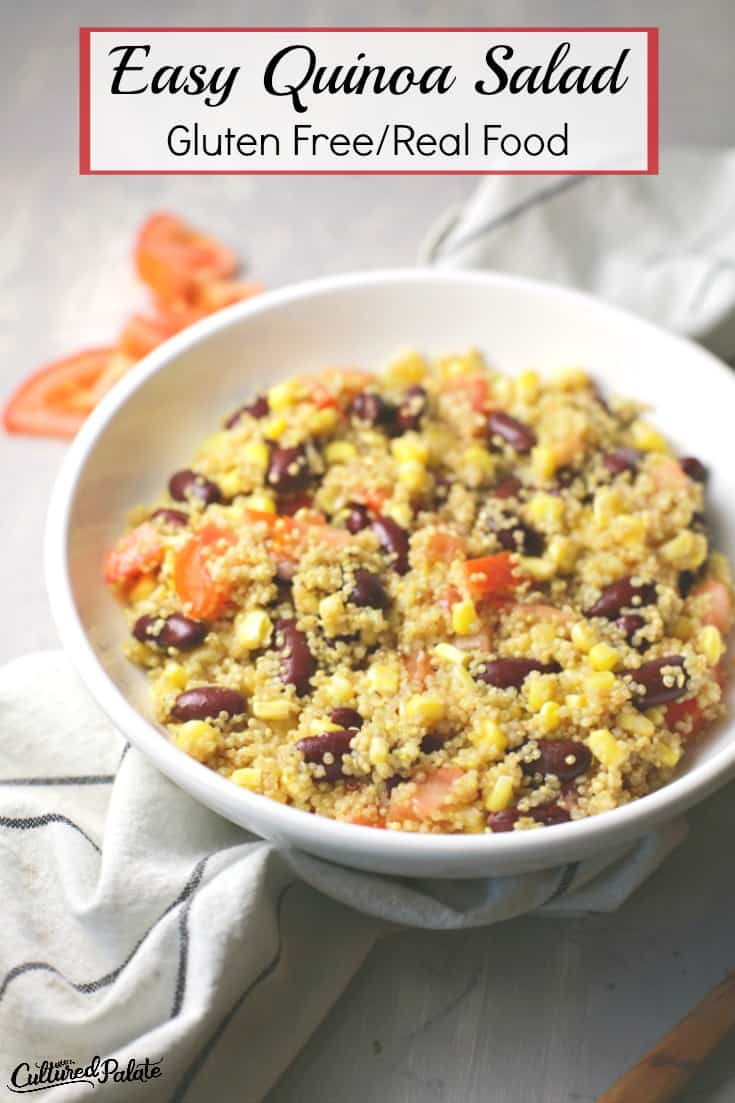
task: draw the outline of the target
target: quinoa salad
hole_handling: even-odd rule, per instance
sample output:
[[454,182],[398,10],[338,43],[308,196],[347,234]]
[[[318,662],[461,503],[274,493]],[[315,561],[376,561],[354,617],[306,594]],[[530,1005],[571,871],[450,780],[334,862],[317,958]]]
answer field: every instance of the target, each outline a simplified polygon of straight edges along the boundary
[[710,544],[703,504],[707,471],[696,457],[677,457],[636,401],[601,394],[591,377],[575,367],[544,380],[534,371],[503,377],[473,351],[431,361],[412,351],[398,356],[380,375],[340,368],[279,382],[229,415],[186,466],[172,475],[159,502],[135,511],[129,528],[105,558],[105,579],[119,598],[131,630],[126,655],[146,672],[157,717],[176,746],[233,783],[301,810],[375,828],[432,833],[484,833],[540,829],[617,808],[666,784],[693,742],[724,712],[725,650],[735,607],[728,563]]

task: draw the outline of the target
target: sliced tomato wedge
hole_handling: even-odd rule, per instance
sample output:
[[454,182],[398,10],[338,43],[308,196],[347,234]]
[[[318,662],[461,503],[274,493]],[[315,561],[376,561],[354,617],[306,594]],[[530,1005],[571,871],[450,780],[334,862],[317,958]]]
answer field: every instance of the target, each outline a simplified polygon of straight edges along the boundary
[[100,397],[131,364],[125,357],[119,358],[115,348],[101,347],[87,350],[53,363],[34,373],[19,386],[7,402],[3,411],[3,424],[7,432],[46,436],[73,437]]
[[519,583],[518,569],[511,552],[503,552],[495,555],[465,561],[465,570],[468,586],[473,596],[479,598],[505,598],[511,596]]
[[238,270],[238,259],[234,253],[216,240],[195,230],[173,215],[161,212],[153,215],[145,222],[139,233],[134,252],[136,267],[141,279],[165,302],[191,299],[199,286],[212,281],[225,280]]
[[205,621],[215,619],[223,613],[229,600],[229,589],[224,583],[214,579],[210,570],[210,562],[236,541],[236,535],[230,530],[211,521],[192,536],[177,555],[174,566],[174,585],[178,596],[192,616]]
[[158,531],[154,525],[145,522],[123,536],[106,556],[103,570],[105,581],[112,585],[129,581],[151,572],[161,564],[165,553],[165,547]]
[[134,314],[126,322],[121,332],[119,340],[120,349],[133,360],[138,361],[176,333],[181,327],[176,325],[173,319],[164,317],[160,314],[152,315]]

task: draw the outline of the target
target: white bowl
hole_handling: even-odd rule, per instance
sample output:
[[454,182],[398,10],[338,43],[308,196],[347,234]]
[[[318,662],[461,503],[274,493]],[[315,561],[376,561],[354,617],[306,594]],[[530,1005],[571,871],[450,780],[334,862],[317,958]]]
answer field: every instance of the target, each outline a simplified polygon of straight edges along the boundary
[[301,812],[238,788],[178,750],[152,718],[145,677],[121,655],[126,631],[121,612],[100,579],[103,554],[119,535],[130,507],[154,499],[170,473],[187,463],[197,443],[217,427],[223,415],[276,378],[337,364],[376,368],[407,344],[437,355],[478,345],[496,367],[513,373],[531,366],[546,371],[574,363],[586,366],[606,389],[638,397],[655,406],[655,419],[678,447],[701,458],[712,469],[711,504],[719,546],[730,555],[735,547],[735,471],[731,458],[735,385],[731,371],[701,348],[577,292],[496,274],[404,270],[342,276],[286,288],[229,308],[175,337],[137,366],[94,411],[69,450],[53,494],[47,525],[46,576],[54,616],[66,650],[94,697],[118,729],[170,779],[225,817],[279,843],[365,870],[418,877],[462,877],[528,871],[579,859],[633,839],[705,797],[735,772],[735,740],[730,722],[711,732],[668,786],[625,807],[581,821],[523,833],[465,836],[404,834],[349,825]]

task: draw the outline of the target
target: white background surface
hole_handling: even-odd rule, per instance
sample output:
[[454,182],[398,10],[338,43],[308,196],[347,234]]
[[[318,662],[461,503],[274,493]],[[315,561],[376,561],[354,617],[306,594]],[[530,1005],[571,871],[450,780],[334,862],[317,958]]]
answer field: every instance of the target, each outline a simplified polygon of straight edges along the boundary
[[[2,229],[0,233],[0,387],[3,391],[41,362],[111,336],[139,296],[128,259],[133,230],[151,209],[176,209],[240,248],[253,272],[270,286],[313,275],[410,262],[427,225],[446,208],[468,194],[474,182],[460,178],[79,178],[76,174],[76,28],[83,23],[335,23],[659,24],[662,29],[662,134],[667,139],[734,144],[732,6],[730,0],[705,0],[697,6],[647,0],[538,0],[534,2],[374,3],[322,0],[271,3],[179,0],[174,9],[162,0],[133,0],[121,5],[81,0],[16,3],[4,0],[0,52],[6,77],[0,186]],[[274,1091],[268,1103],[435,1103],[588,1103],[735,964],[735,882],[731,856],[735,825],[735,787],[731,786],[691,815],[691,837],[639,894],[614,916],[572,921],[523,920],[471,934],[395,933],[378,945],[342,999]],[[51,442],[1,438],[3,658],[56,644],[42,585],[40,540],[47,495],[64,446]],[[729,1044],[692,1085],[683,1103],[735,1102],[735,1048]]]

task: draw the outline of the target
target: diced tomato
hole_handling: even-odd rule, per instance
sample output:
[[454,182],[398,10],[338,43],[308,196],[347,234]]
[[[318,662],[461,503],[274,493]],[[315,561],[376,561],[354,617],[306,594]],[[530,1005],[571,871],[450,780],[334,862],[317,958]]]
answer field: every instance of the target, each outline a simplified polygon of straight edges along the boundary
[[695,697],[687,700],[671,702],[666,709],[666,723],[669,728],[675,728],[684,721],[689,721],[691,725],[690,732],[694,736],[702,726],[703,722],[702,711]]
[[157,213],[150,217],[141,228],[135,248],[135,261],[140,278],[165,302],[191,299],[198,287],[204,284],[228,279],[239,267],[236,255],[216,240],[193,229],[171,214]]
[[670,457],[661,457],[650,469],[651,476],[660,489],[677,489],[687,482],[687,477],[680,465],[676,460]]
[[386,501],[391,497],[392,491],[391,487],[380,487],[365,491],[362,495],[362,500],[366,506],[376,514],[380,514]]
[[103,574],[106,582],[110,584],[125,582],[150,572],[162,562],[165,552],[165,548],[158,531],[154,525],[144,522],[121,538],[105,558]]
[[385,819],[377,811],[372,814],[361,814],[351,818],[348,822],[354,825],[362,826],[381,829],[385,829]]
[[151,316],[137,313],[130,317],[123,328],[119,339],[120,349],[132,359],[136,361],[142,358],[177,332],[181,328],[170,318],[166,318],[159,314]]
[[475,598],[499,598],[510,597],[520,581],[517,567],[509,551],[490,556],[466,561],[465,568],[468,587]]
[[442,391],[446,393],[463,393],[475,412],[483,415],[488,411],[489,403],[488,380],[483,374],[468,374],[459,376],[446,382],[442,387]]
[[3,425],[8,432],[47,436],[72,437],[101,396],[133,362],[118,355],[116,349],[109,346],[87,350],[55,362],[31,375],[12,394],[3,411]]
[[427,774],[426,779],[406,788],[399,786],[392,791],[387,819],[401,820],[408,819],[420,820],[436,819],[450,797],[452,788],[457,780],[463,776],[463,771],[457,767],[444,766]]
[[226,608],[229,598],[229,589],[224,582],[213,580],[209,565],[214,558],[221,554],[237,540],[232,531],[211,521],[192,536],[177,555],[174,566],[174,583],[177,594],[193,617],[203,620],[216,619]]
[[328,525],[324,516],[314,509],[299,518],[246,509],[246,517],[252,522],[262,522],[268,527],[271,550],[278,559],[296,559],[300,553],[301,546],[307,535],[312,534],[321,542],[337,548],[342,548],[348,545],[352,539],[350,534],[345,530]]
[[427,544],[427,555],[430,562],[450,561],[465,550],[465,542],[461,537],[450,532],[439,530],[431,535]]
[[437,604],[443,611],[448,613],[451,609],[452,605],[459,601],[461,596],[459,591],[454,585],[448,585],[439,592],[437,599]]
[[410,682],[415,686],[419,688],[424,688],[427,679],[432,672],[432,666],[429,654],[424,649],[420,649],[405,658],[405,666]]
[[716,579],[708,579],[697,584],[692,591],[692,595],[706,595],[706,609],[703,616],[704,623],[717,627],[723,636],[727,636],[733,625],[734,613],[730,591],[724,583]]

